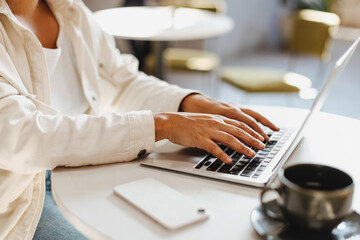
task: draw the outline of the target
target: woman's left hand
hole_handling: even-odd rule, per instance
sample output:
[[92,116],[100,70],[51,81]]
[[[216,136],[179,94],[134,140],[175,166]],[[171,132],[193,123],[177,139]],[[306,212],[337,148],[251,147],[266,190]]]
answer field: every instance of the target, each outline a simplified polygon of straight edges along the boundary
[[180,111],[198,113],[216,114],[245,123],[247,125],[260,134],[267,142],[268,137],[261,128],[258,123],[268,127],[273,131],[277,131],[280,129],[271,122],[266,118],[260,114],[250,109],[242,108],[236,104],[222,102],[200,94],[191,94],[184,98],[180,106]]

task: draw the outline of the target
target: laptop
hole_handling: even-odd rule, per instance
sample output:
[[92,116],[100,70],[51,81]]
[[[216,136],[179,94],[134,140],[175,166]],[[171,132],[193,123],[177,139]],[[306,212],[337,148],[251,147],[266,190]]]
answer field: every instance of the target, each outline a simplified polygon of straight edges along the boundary
[[311,120],[315,113],[319,112],[326,98],[335,79],[338,78],[350,59],[360,41],[359,37],[352,45],[337,61],[332,72],[315,100],[311,109],[303,120],[296,126],[292,126],[280,127],[280,132],[274,132],[268,129],[264,129],[270,138],[264,150],[258,150],[254,158],[249,158],[225,146],[219,145],[234,161],[230,164],[225,164],[207,152],[199,149],[185,147],[170,143],[169,141],[156,146],[155,152],[152,153],[146,158],[141,161],[141,165],[160,168],[185,173],[227,181],[243,184],[256,187],[263,187],[275,177],[278,169],[282,167],[298,144],[302,138],[303,133],[306,126]]

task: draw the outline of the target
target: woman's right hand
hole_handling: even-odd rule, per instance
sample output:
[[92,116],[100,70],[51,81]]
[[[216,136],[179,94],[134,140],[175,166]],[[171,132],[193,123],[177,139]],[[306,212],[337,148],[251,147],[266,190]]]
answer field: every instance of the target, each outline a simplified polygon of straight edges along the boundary
[[218,143],[228,146],[232,149],[249,157],[254,157],[256,153],[250,148],[262,149],[266,146],[262,142],[264,138],[247,125],[242,122],[231,119],[218,115],[180,112],[182,113],[154,113],[155,129],[155,135],[156,141],[163,139],[167,139],[173,143],[185,146],[194,147],[206,150],[225,163],[231,164],[232,160],[218,145]]

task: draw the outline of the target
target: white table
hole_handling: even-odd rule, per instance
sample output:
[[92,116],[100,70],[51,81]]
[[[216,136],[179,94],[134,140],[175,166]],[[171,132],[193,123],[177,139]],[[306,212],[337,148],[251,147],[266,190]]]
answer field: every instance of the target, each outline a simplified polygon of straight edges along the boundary
[[[54,170],[52,174],[52,190],[55,201],[68,220],[83,233],[93,239],[219,239],[246,239],[261,239],[253,230],[250,221],[250,214],[253,208],[259,205],[259,189],[244,186],[200,177],[140,166],[138,160],[133,162],[76,168],[59,168]],[[346,171],[355,179],[355,190],[353,204],[355,210],[360,211],[360,176],[358,172],[360,168],[360,161],[356,151],[359,147],[360,121],[332,114],[321,113],[316,115],[305,134],[304,138],[292,155],[288,163],[301,162],[312,162],[330,165]],[[166,230],[133,207],[113,194],[113,186],[143,178],[154,178],[166,184],[187,196],[199,201],[212,212],[211,217],[205,221],[174,232]],[[304,116],[305,110],[266,107],[256,109],[280,124],[284,124],[297,121]]]
[[187,8],[161,7],[122,7],[102,10],[95,13],[96,18],[99,24],[104,31],[118,38],[134,40],[147,40],[156,42],[156,77],[163,78],[162,65],[162,54],[167,41],[178,41],[206,39],[221,36],[231,31],[234,25],[232,19],[227,16],[200,10]]

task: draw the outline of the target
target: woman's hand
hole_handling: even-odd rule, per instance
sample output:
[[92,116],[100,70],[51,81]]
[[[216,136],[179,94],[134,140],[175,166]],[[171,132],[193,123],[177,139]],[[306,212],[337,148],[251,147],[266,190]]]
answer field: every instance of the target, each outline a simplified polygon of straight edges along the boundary
[[172,142],[181,145],[195,147],[203,149],[207,151],[225,163],[231,163],[232,159],[218,146],[218,143],[228,146],[232,149],[249,157],[254,157],[255,153],[250,147],[258,149],[262,149],[266,146],[262,142],[264,138],[247,125],[240,121],[222,116],[213,114],[185,113],[156,113],[154,116],[156,141],[163,139],[168,139]]
[[249,109],[244,108],[240,108],[238,105],[229,103],[222,102],[200,94],[192,94],[184,98],[182,102],[179,110],[185,112],[189,112],[204,113],[221,115],[230,119],[236,120],[244,123],[261,135],[266,140],[268,140],[268,136],[263,132],[261,128],[258,124],[258,122],[263,125],[268,127],[274,131],[278,131],[280,129],[263,116],[256,112]]

